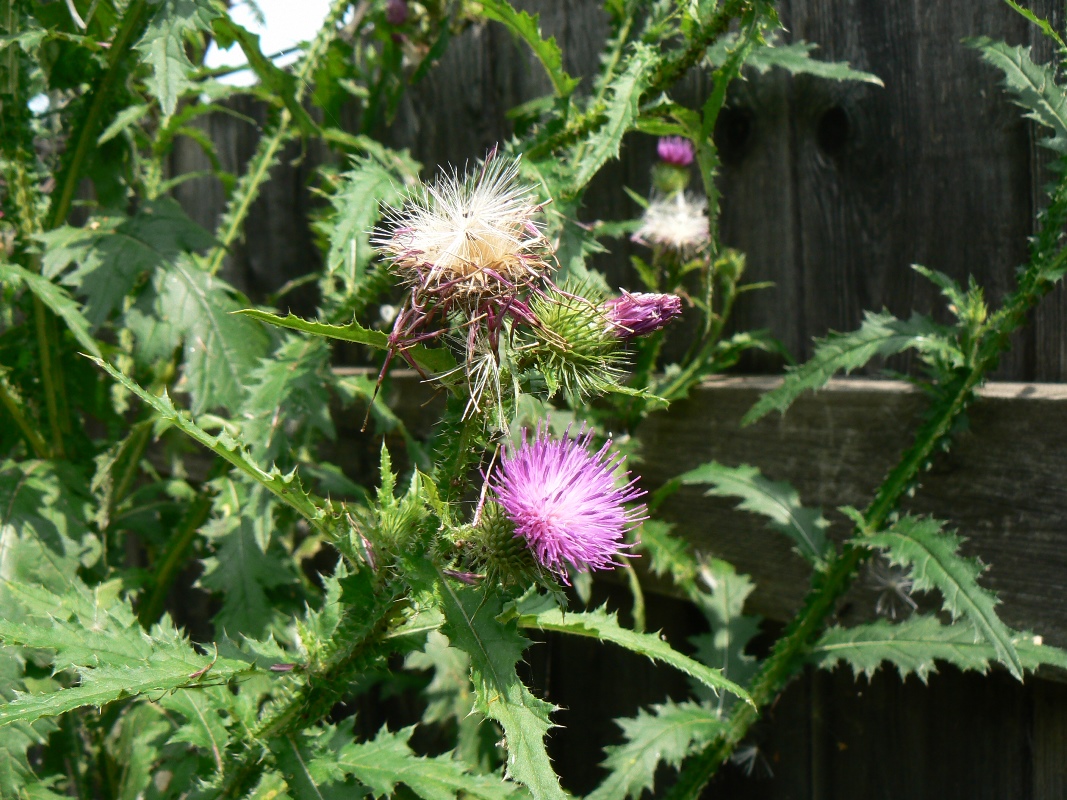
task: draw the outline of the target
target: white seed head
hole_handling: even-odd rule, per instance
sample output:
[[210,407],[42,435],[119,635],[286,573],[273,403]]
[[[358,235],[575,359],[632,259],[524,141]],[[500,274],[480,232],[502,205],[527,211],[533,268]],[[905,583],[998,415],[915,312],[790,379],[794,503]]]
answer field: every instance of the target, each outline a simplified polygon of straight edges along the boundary
[[706,213],[706,199],[689,193],[678,192],[665,197],[656,197],[651,201],[642,218],[641,225],[633,236],[633,240],[652,246],[660,246],[685,254],[696,252],[709,242],[709,222]]
[[492,154],[480,167],[461,176],[456,172],[443,174],[434,182],[411,194],[401,210],[386,213],[386,229],[375,232],[374,243],[392,262],[402,280],[431,292],[479,298],[487,294],[512,293],[537,281],[550,270],[551,246],[535,220],[541,209],[532,187],[519,181],[517,161]]

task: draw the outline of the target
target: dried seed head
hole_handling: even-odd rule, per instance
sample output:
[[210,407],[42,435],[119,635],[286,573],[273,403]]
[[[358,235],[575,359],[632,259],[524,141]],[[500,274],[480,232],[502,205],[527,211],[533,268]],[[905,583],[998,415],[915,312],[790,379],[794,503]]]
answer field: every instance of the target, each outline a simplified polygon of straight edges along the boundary
[[442,175],[437,181],[413,193],[400,211],[387,212],[386,229],[377,231],[372,241],[391,261],[395,272],[422,297],[459,302],[472,312],[481,301],[515,297],[522,290],[538,282],[551,271],[552,247],[535,221],[542,207],[535,199],[533,188],[519,181],[517,161],[491,154],[480,168],[460,177],[457,172]]
[[691,194],[677,192],[669,196],[652,199],[642,218],[641,225],[632,238],[636,241],[654,247],[662,247],[685,255],[694,254],[709,243],[709,222],[706,213],[706,200]]

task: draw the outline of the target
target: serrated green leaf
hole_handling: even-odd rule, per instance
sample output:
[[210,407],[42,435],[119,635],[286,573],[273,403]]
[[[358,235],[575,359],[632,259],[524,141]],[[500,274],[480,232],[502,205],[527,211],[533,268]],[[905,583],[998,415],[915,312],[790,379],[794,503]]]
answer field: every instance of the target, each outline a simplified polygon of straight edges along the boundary
[[[745,652],[747,645],[759,632],[760,617],[744,615],[744,604],[756,586],[747,575],[739,574],[731,564],[718,559],[706,559],[701,566],[701,578],[708,591],[698,591],[692,598],[705,616],[711,629],[710,633],[689,637],[696,650],[696,658],[703,663],[720,670],[723,676],[742,686],[746,686],[758,668],[758,660]],[[721,713],[726,712],[732,698],[723,693],[716,708]],[[709,701],[710,697],[702,696],[702,700]]]
[[[775,67],[784,69],[793,74],[807,74],[828,80],[865,82],[884,87],[883,81],[874,74],[852,68],[847,62],[826,62],[811,57],[813,52],[819,46],[802,40],[784,44],[772,42],[754,47],[745,60],[745,65],[750,67],[763,74]],[[718,66],[726,53],[732,48],[736,35],[721,39],[709,52],[709,59],[713,65]]]
[[214,499],[215,517],[203,527],[203,535],[215,545],[214,555],[204,561],[204,572],[199,581],[199,585],[221,594],[221,607],[213,619],[217,636],[235,638],[242,635],[258,638],[278,614],[267,594],[270,589],[295,581],[290,560],[276,557],[270,550],[276,502],[262,485],[237,482],[224,477],[213,483],[218,491]]
[[545,69],[558,97],[566,97],[571,94],[580,81],[568,75],[563,66],[562,53],[554,37],[543,38],[540,30],[539,15],[531,15],[525,11],[518,11],[505,0],[480,0],[481,12],[484,17],[504,24],[513,35],[526,42]]
[[664,704],[653,706],[650,713],[642,708],[636,717],[615,720],[623,730],[625,743],[605,748],[607,756],[602,765],[611,771],[607,777],[586,800],[617,800],[628,797],[641,798],[643,791],[655,789],[655,775],[662,763],[677,769],[688,755],[699,750],[717,736],[726,726],[714,711],[695,703],[677,703],[669,701]]
[[942,531],[942,523],[936,520],[904,516],[885,531],[862,537],[861,544],[883,549],[891,564],[909,567],[915,590],[926,591],[936,588],[942,595],[945,609],[955,618],[963,616],[973,624],[976,630],[995,650],[998,659],[1020,680],[1024,668],[1013,642],[1011,632],[995,613],[994,606],[998,602],[995,595],[978,585],[977,580],[984,568],[975,560],[963,557],[957,552],[962,540],[953,534]]
[[179,98],[195,85],[190,76],[195,69],[186,52],[186,39],[197,31],[209,31],[213,20],[221,16],[216,5],[208,0],[163,0],[147,27],[143,36],[135,47],[142,53],[143,61],[151,67],[152,73],[146,82],[150,93],[159,100],[165,122],[174,112]]
[[830,523],[822,516],[821,509],[804,507],[796,490],[789,483],[769,481],[755,466],[728,467],[713,461],[702,465],[679,476],[683,484],[711,485],[705,494],[709,496],[734,497],[742,498],[737,508],[767,517],[771,527],[793,540],[797,552],[817,567],[823,564],[832,545],[827,541],[825,533]]
[[[936,671],[936,661],[944,661],[964,671],[975,670],[984,674],[992,660],[999,659],[1000,655],[994,646],[976,636],[974,626],[960,623],[944,625],[934,616],[916,615],[897,623],[884,620],[847,628],[836,626],[826,631],[811,649],[812,660],[822,668],[831,669],[841,662],[849,663],[855,675],[871,676],[885,663],[897,668],[902,679],[913,673],[925,683],[929,675]],[[1040,644],[1040,639],[1027,632],[1012,635],[1012,642],[1024,670],[1035,670],[1044,664],[1067,669],[1067,651]]]
[[88,353],[99,356],[101,351],[90,333],[89,323],[82,314],[79,305],[63,288],[17,264],[0,262],[0,280],[23,285],[38,298],[46,307],[63,320],[81,347]]
[[234,313],[242,308],[228,286],[208,273],[188,256],[178,258],[161,273],[162,281],[158,289],[160,314],[181,332],[184,352],[182,376],[183,386],[190,394],[193,414],[197,414],[221,406],[235,411],[242,402],[248,377],[268,352],[269,338],[261,327]]
[[321,438],[332,439],[336,433],[329,411],[331,385],[335,379],[330,365],[330,351],[322,339],[287,335],[276,351],[249,375],[247,397],[242,406],[242,438],[249,443],[253,457],[262,462],[289,467],[297,450],[313,447]]
[[831,332],[825,339],[817,340],[814,355],[809,361],[788,371],[781,386],[765,394],[742,419],[742,425],[750,425],[775,409],[783,413],[803,392],[821,388],[838,372],[850,372],[863,366],[875,356],[889,356],[913,348],[925,356],[936,355],[951,361],[959,357],[949,336],[949,329],[936,324],[926,317],[916,314],[906,321],[897,319],[886,311],[876,313],[867,311],[859,329],[848,333]]
[[248,60],[249,66],[261,82],[266,92],[266,98],[276,103],[281,102],[303,134],[309,136],[317,134],[317,126],[300,101],[298,94],[299,85],[296,76],[278,67],[261,52],[260,45],[260,37],[252,33],[228,17],[218,16],[213,21],[211,26],[220,47],[227,48],[235,42],[239,45]]
[[223,757],[230,739],[228,727],[233,721],[222,714],[234,697],[227,686],[205,686],[195,691],[185,691],[168,694],[159,699],[159,704],[167,710],[181,715],[186,720],[169,738],[168,743],[186,743],[205,751],[218,771],[223,770]]
[[353,168],[342,176],[341,189],[331,197],[334,213],[332,224],[328,227],[330,247],[326,262],[326,275],[340,275],[344,281],[347,294],[355,293],[373,253],[369,240],[370,232],[381,216],[381,206],[396,206],[404,198],[404,189],[417,175],[419,165],[404,154],[390,152],[388,162],[380,157],[358,157],[353,159]]
[[656,576],[669,576],[674,583],[688,593],[694,590],[699,568],[698,562],[689,552],[687,543],[681,538],[671,533],[673,525],[654,519],[643,522],[637,538],[639,548],[648,552],[651,557],[651,569]]
[[[81,227],[83,240],[70,242],[59,254],[68,253],[76,259],[79,266],[64,280],[86,298],[84,313],[94,328],[103,323],[114,309],[118,308],[144,275],[175,262],[182,253],[202,250],[215,244],[213,237],[188,217],[177,202],[168,197],[144,203],[134,216],[119,222],[107,220],[95,231]],[[56,232],[51,232],[44,239],[47,245]],[[46,252],[45,258],[58,259]],[[80,244],[85,252],[76,252]]]
[[7,586],[27,622],[0,618],[0,644],[54,650],[53,663],[55,670],[74,669],[79,679],[77,686],[39,694],[21,693],[0,708],[0,726],[54,716],[85,706],[103,706],[116,700],[195,687],[203,681],[227,680],[251,669],[245,662],[200,654],[166,619],[147,633],[143,632],[128,601],[117,599],[118,584],[106,584],[91,590],[78,579],[73,577],[69,589],[61,595],[40,587],[17,584]]
[[103,360],[92,359],[103,369],[156,411],[163,421],[171,424],[230,463],[250,478],[262,485],[303,516],[324,534],[330,536],[322,501],[316,501],[304,490],[296,473],[283,474],[275,469],[268,472],[259,467],[248,455],[242,442],[226,432],[214,437],[195,424],[187,414],[178,410],[165,392],[159,396],[151,395],[127,376]]
[[520,627],[568,634],[594,638],[602,642],[610,642],[636,653],[671,666],[715,691],[723,690],[751,703],[748,693],[740,686],[724,677],[720,670],[710,668],[676,651],[657,634],[641,633],[620,626],[614,612],[609,613],[603,607],[593,611],[583,612],[565,612],[555,607],[535,613],[523,613],[520,605],[518,621]]
[[368,742],[348,743],[326,758],[333,760],[337,767],[347,775],[352,776],[369,789],[374,798],[393,797],[397,784],[403,784],[422,800],[456,800],[460,798],[479,798],[483,800],[502,800],[515,796],[519,787],[492,775],[473,774],[464,764],[447,754],[430,758],[415,755],[408,744],[415,727],[409,727],[393,733],[383,727],[374,739]]
[[627,67],[609,85],[604,113],[605,121],[587,141],[582,142],[570,157],[574,161],[569,194],[577,194],[610,159],[617,157],[623,136],[634,127],[641,97],[648,86],[653,69],[658,62],[658,54],[650,45],[637,44],[627,53],[626,60]]
[[[382,332],[364,328],[354,320],[346,325],[333,325],[305,320],[290,314],[284,318],[258,309],[242,309],[237,313],[280,327],[297,330],[314,335],[363,344],[382,350],[388,350],[388,336]],[[422,369],[431,373],[440,374],[454,371],[457,366],[453,354],[442,348],[429,348],[419,345],[404,350]]]
[[1061,154],[1067,154],[1067,92],[1056,83],[1056,66],[1035,64],[1030,57],[1030,47],[1012,46],[984,37],[967,40],[969,45],[980,50],[984,60],[1002,71],[1004,75],[1004,88],[1010,93],[1017,104],[1027,110],[1026,116],[1052,129],[1054,136],[1040,140],[1041,144]]
[[291,735],[271,741],[271,749],[276,763],[284,776],[293,800],[346,800],[354,795],[352,787],[345,787],[336,783],[345,777],[333,758],[316,758],[319,749],[307,735]]
[[507,750],[507,776],[527,786],[536,800],[566,797],[552,768],[545,746],[545,736],[552,725],[550,718],[555,706],[533,696],[517,676],[516,666],[529,642],[519,634],[515,620],[504,623],[496,619],[502,610],[502,601],[496,594],[487,596],[478,588],[454,586],[442,575],[437,575],[438,594],[445,620],[442,631],[454,645],[471,657],[471,677],[476,693],[476,707],[479,712],[501,724],[504,730]]

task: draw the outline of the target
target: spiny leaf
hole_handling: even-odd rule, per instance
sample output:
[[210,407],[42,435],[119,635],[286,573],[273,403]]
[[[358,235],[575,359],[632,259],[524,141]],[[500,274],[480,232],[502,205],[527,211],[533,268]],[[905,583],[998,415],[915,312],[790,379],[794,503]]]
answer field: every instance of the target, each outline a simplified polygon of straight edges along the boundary
[[82,314],[79,305],[63,288],[40,276],[16,264],[0,263],[0,280],[9,281],[26,286],[43,304],[64,321],[79,344],[86,352],[99,356],[100,352],[98,345],[89,332],[89,323]]
[[[757,670],[759,661],[745,652],[747,645],[759,631],[760,617],[744,615],[744,604],[756,586],[747,575],[738,574],[733,565],[718,559],[708,559],[702,563],[701,576],[710,591],[698,591],[693,599],[707,619],[711,629],[710,633],[691,637],[690,641],[696,648],[696,658],[707,665],[720,669],[723,675],[738,684],[745,686]],[[732,698],[723,694],[717,707],[721,713],[728,708]]]
[[[850,665],[855,675],[871,676],[884,664],[895,665],[902,679],[913,673],[925,683],[929,674],[936,672],[935,661],[944,661],[962,670],[975,670],[985,674],[991,661],[1001,657],[996,647],[976,637],[974,625],[958,623],[944,625],[934,616],[915,615],[896,624],[885,619],[849,628],[836,626],[827,630],[811,649],[812,660],[820,667],[830,669],[843,660]],[[1042,665],[1051,665],[1067,670],[1067,651],[1040,644],[1040,638],[1028,633],[1012,634],[1012,644],[1019,657],[1022,669],[1035,670]]]
[[430,758],[417,756],[407,744],[415,729],[410,726],[394,733],[383,727],[374,739],[366,742],[348,743],[329,756],[344,774],[353,776],[371,791],[374,798],[393,797],[397,784],[404,784],[417,796],[426,800],[455,800],[459,798],[479,798],[483,800],[501,800],[515,796],[519,787],[491,775],[472,774],[466,765],[447,754]]
[[270,747],[276,763],[284,776],[293,800],[340,800],[354,796],[352,788],[338,785],[337,781],[343,780],[344,775],[333,759],[315,758],[320,749],[307,735],[289,735],[272,740]]
[[618,156],[621,139],[635,124],[640,98],[647,88],[653,70],[658,61],[658,55],[652,46],[637,43],[627,55],[627,67],[609,86],[608,97],[604,111],[605,120],[589,140],[581,143],[570,157],[574,159],[574,164],[569,194],[576,194],[585,186],[607,161]]
[[664,704],[653,706],[650,713],[642,708],[636,717],[616,720],[623,732],[626,743],[605,748],[607,756],[603,764],[611,773],[586,800],[616,800],[627,797],[639,798],[645,790],[653,790],[655,786],[655,775],[661,763],[677,769],[688,755],[702,748],[724,729],[724,723],[716,713],[699,704],[668,701]]
[[725,690],[750,703],[749,694],[741,687],[723,676],[720,670],[710,668],[676,651],[657,634],[641,633],[620,626],[615,613],[606,611],[603,607],[589,612],[564,612],[556,606],[533,613],[524,613],[520,604],[518,621],[519,627],[591,637],[603,642],[610,642],[643,656],[670,665],[715,691]]
[[330,364],[330,351],[322,339],[288,335],[270,358],[264,360],[249,376],[248,396],[242,407],[242,438],[250,444],[252,454],[257,460],[289,467],[297,450],[313,446],[322,438],[332,439],[336,434],[329,410],[330,397],[329,390],[334,379]]
[[196,425],[187,414],[178,410],[165,392],[159,396],[151,395],[127,376],[103,360],[93,358],[96,363],[124,386],[155,410],[164,421],[171,424],[236,467],[246,475],[261,484],[307,519],[310,523],[328,536],[330,532],[325,523],[326,513],[303,489],[295,472],[284,475],[275,469],[268,472],[259,467],[248,455],[243,444],[226,432],[214,437]]
[[75,577],[64,595],[39,587],[16,585],[8,587],[28,621],[0,620],[0,644],[54,650],[52,661],[56,670],[74,669],[79,679],[78,686],[39,694],[18,694],[14,700],[0,707],[0,727],[21,721],[31,722],[42,717],[55,716],[83,706],[103,706],[111,702],[148,693],[161,693],[198,685],[203,680],[226,680],[249,670],[248,663],[202,655],[165,620],[149,633],[143,633],[127,600],[119,600],[117,583],[90,589]]
[[330,198],[335,211],[332,223],[328,226],[330,247],[326,265],[326,276],[341,275],[348,294],[353,294],[364,277],[366,267],[373,254],[368,234],[381,217],[381,205],[397,205],[403,198],[403,187],[417,176],[418,164],[405,155],[390,152],[388,161],[373,156],[373,151],[371,156],[353,158],[353,168],[342,176],[341,189]]
[[[754,47],[745,60],[745,64],[762,74],[775,67],[782,68],[793,74],[807,74],[826,79],[841,81],[860,81],[884,87],[883,81],[877,75],[852,68],[847,62],[828,62],[812,58],[812,54],[819,46],[802,40],[784,44],[774,41]],[[737,35],[732,34],[721,39],[709,50],[708,59],[715,67],[724,63],[726,56],[735,46]]]
[[936,588],[942,594],[945,609],[955,618],[965,616],[974,626],[977,631],[995,650],[997,656],[1020,681],[1024,667],[1013,642],[1011,632],[993,611],[997,600],[993,594],[979,586],[976,579],[984,568],[975,560],[965,558],[957,553],[962,540],[953,534],[942,531],[942,522],[905,516],[882,532],[863,537],[862,544],[884,549],[891,564],[909,566],[916,591],[924,591]]
[[823,564],[831,546],[824,534],[829,525],[818,508],[809,508],[802,505],[797,491],[788,483],[771,481],[764,477],[756,467],[747,465],[731,468],[713,461],[682,474],[679,479],[685,484],[711,484],[706,494],[710,496],[741,497],[738,508],[767,517],[772,527],[794,541],[798,553],[817,566]]
[[808,362],[788,371],[782,385],[764,395],[742,419],[742,425],[752,424],[773,410],[784,412],[804,391],[821,389],[838,371],[850,372],[863,366],[875,356],[889,356],[912,348],[924,355],[937,355],[953,361],[958,355],[947,335],[949,330],[916,313],[907,321],[899,320],[887,312],[876,313],[867,311],[859,329],[848,333],[831,332],[827,338],[817,341],[814,355]]
[[210,31],[211,21],[221,16],[216,6],[208,0],[163,0],[136,47],[141,51],[144,62],[152,68],[152,74],[147,81],[149,92],[159,100],[165,122],[174,112],[179,98],[195,85],[190,76],[195,69],[186,52],[186,38],[197,31]]
[[672,525],[658,520],[647,520],[641,526],[638,538],[638,547],[648,552],[651,557],[651,568],[656,576],[669,576],[674,583],[688,593],[695,591],[695,583],[699,569],[698,561],[689,553],[687,544],[683,539],[671,533]]
[[183,379],[192,398],[192,411],[197,414],[219,406],[234,410],[239,406],[244,395],[244,385],[249,375],[267,354],[269,341],[262,328],[231,312],[239,310],[241,305],[231,296],[230,288],[206,272],[189,257],[180,257],[162,273],[162,285],[159,289],[161,316],[173,322],[182,333],[184,344]]
[[[280,327],[301,331],[315,335],[363,344],[382,350],[388,350],[388,337],[385,333],[364,328],[354,320],[346,325],[333,325],[305,320],[291,314],[282,317],[256,309],[242,309],[237,313]],[[442,348],[429,349],[420,345],[404,350],[420,367],[429,372],[438,374],[454,371],[457,367],[454,357],[446,350]]]
[[500,622],[497,618],[502,610],[502,601],[497,594],[487,596],[475,587],[456,587],[442,575],[437,575],[438,594],[445,620],[442,630],[452,643],[471,657],[471,676],[476,692],[476,709],[484,715],[500,723],[504,730],[507,749],[507,775],[527,786],[536,800],[565,798],[546,752],[544,738],[552,724],[549,717],[555,706],[533,696],[516,675],[516,666],[529,642],[518,633],[515,620]]
[[[77,268],[63,280],[85,297],[85,315],[93,326],[101,325],[134,288],[143,275],[176,261],[181,254],[209,248],[214,242],[210,234],[188,217],[178,203],[170,198],[161,198],[144,204],[133,217],[122,220],[99,220],[100,225],[95,231],[88,228],[72,229],[81,233],[82,238],[66,241],[56,254],[46,253],[45,258],[52,261],[52,269],[67,265],[63,261],[76,260]],[[52,231],[42,236],[46,246],[51,245],[59,231]]]
[[295,581],[288,557],[279,558],[270,550],[276,502],[263,486],[256,484],[252,486],[224,477],[213,483],[218,490],[214,500],[216,517],[203,527],[203,534],[216,545],[214,555],[204,560],[204,573],[199,580],[200,585],[221,594],[222,605],[214,618],[216,635],[234,638],[245,635],[258,638],[279,614],[266,593],[271,589]]
[[518,11],[505,0],[480,0],[481,12],[484,17],[503,23],[514,35],[526,42],[545,69],[558,97],[568,97],[580,81],[568,75],[563,67],[562,53],[554,37],[542,38],[538,15],[531,15],[525,11]]
[[261,82],[266,92],[262,96],[274,103],[281,103],[290,114],[293,120],[305,135],[314,135],[317,131],[317,126],[298,98],[299,85],[296,76],[278,67],[262,53],[259,42],[260,38],[229,18],[219,16],[211,24],[220,48],[228,48],[236,41],[248,60],[249,66]]
[[205,751],[220,772],[223,768],[223,757],[230,739],[228,727],[233,720],[220,714],[234,699],[228,687],[214,686],[204,686],[193,692],[176,692],[164,696],[157,701],[163,708],[181,715],[186,721],[169,738],[168,743],[186,743]]
[[1004,74],[1004,88],[1010,92],[1016,103],[1028,111],[1026,116],[1052,129],[1054,136],[1040,140],[1041,144],[1061,154],[1067,154],[1067,92],[1056,83],[1056,69],[1054,65],[1037,65],[1030,58],[1030,47],[1012,46],[984,37],[977,37],[966,42],[981,51],[983,60],[1000,69]]

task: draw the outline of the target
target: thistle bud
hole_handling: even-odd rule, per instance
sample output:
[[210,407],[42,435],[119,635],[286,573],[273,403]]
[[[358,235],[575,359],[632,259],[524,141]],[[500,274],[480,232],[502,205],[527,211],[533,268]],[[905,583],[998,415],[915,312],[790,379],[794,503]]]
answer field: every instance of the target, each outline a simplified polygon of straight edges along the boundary
[[661,329],[682,314],[681,300],[677,295],[652,293],[629,293],[624,290],[620,297],[608,300],[603,305],[612,333],[621,339],[626,340],[645,335]]
[[653,184],[658,192],[669,195],[684,191],[690,181],[690,172],[689,167],[695,157],[692,142],[681,137],[666,137],[660,139],[656,149],[661,161],[653,167],[652,176]]

